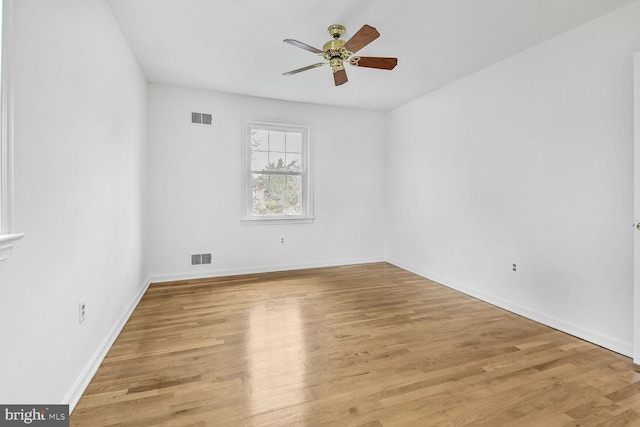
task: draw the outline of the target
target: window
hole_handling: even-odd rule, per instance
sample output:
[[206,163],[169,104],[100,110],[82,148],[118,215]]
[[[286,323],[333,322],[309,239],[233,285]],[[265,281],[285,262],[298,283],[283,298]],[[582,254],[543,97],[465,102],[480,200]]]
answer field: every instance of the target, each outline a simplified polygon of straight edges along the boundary
[[8,50],[7,35],[10,35],[9,28],[11,13],[9,9],[11,3],[0,0],[0,11],[2,11],[2,19],[0,19],[0,56],[2,60],[0,71],[1,92],[0,101],[0,260],[9,258],[12,254],[14,243],[24,235],[12,232],[12,159],[12,145],[13,141],[12,116],[13,111],[12,98],[12,91],[10,69],[7,65]]
[[310,130],[308,126],[250,121],[245,122],[245,137],[244,176],[245,184],[244,211],[243,224],[274,223],[313,223],[310,142]]

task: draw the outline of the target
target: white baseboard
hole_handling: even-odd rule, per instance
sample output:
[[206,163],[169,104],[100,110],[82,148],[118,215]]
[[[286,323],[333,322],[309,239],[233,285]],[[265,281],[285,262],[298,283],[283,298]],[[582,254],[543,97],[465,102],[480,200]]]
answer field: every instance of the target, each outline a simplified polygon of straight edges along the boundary
[[633,355],[633,345],[601,334],[595,331],[575,325],[558,318],[505,300],[494,295],[487,294],[467,286],[430,273],[419,268],[393,259],[388,259],[387,262],[401,268],[450,288],[490,304],[527,318],[597,345],[629,357]]
[[63,400],[63,404],[69,404],[69,413],[73,411],[96,372],[135,309],[151,283],[149,277],[143,284],[143,285],[130,305],[104,339],[101,344],[87,364]]
[[192,271],[182,272],[167,274],[152,275],[150,279],[152,283],[158,283],[185,280],[192,280],[213,277],[234,276],[238,275],[285,271],[313,268],[332,267],[337,266],[361,264],[380,262],[387,262],[383,257],[376,257],[374,258],[365,258],[336,260],[313,263],[286,265],[277,265],[263,266],[221,270],[215,269]]

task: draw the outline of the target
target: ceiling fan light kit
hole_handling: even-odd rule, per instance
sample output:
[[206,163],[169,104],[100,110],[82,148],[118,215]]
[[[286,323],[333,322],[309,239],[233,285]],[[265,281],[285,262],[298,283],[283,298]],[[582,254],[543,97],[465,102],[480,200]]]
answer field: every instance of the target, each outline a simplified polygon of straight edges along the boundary
[[328,64],[331,68],[334,76],[334,82],[336,86],[342,85],[348,81],[344,65],[348,61],[350,65],[371,68],[389,70],[393,69],[397,64],[397,58],[368,57],[354,56],[356,52],[364,47],[380,36],[379,32],[373,27],[366,24],[350,39],[347,42],[340,38],[346,31],[345,27],[339,24],[333,24],[328,27],[328,31],[331,35],[332,39],[325,43],[322,50],[313,47],[304,43],[291,39],[285,39],[284,42],[322,56],[326,62],[318,63],[284,73],[282,75],[292,75]]

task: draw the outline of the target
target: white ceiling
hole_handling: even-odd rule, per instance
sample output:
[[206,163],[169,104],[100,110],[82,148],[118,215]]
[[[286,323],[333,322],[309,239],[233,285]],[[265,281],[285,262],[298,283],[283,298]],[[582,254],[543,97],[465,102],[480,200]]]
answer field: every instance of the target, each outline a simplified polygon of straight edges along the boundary
[[[389,110],[559,34],[634,1],[629,0],[276,0],[108,0],[123,32],[149,81],[277,99],[378,110]],[[281,42],[286,38],[293,38],[318,48],[331,38],[325,28],[334,23],[346,25],[345,41],[364,24],[376,27],[382,36],[360,51],[358,55],[398,57],[398,66],[392,71],[347,67],[349,82],[339,87],[334,86],[330,67],[321,67],[291,76],[282,76],[283,72],[320,62],[321,57]]]

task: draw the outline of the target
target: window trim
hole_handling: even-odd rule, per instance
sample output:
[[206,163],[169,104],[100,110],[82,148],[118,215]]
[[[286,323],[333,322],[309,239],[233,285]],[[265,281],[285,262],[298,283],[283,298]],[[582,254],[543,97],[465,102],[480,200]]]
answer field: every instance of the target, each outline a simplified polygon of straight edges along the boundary
[[[288,224],[309,224],[314,222],[313,209],[313,201],[312,132],[312,126],[308,124],[299,124],[281,121],[252,119],[244,118],[243,123],[243,139],[242,144],[243,148],[242,163],[242,225]],[[252,163],[251,132],[255,128],[282,131],[298,131],[303,133],[303,149],[302,157],[303,167],[302,176],[303,182],[302,199],[302,213],[298,215],[253,215],[253,196],[251,161]]]
[[10,58],[11,54],[10,49],[12,6],[11,0],[0,0],[0,51],[1,62],[0,67],[0,261],[12,257],[14,244],[25,235],[13,232],[13,83],[12,79],[13,75]]

